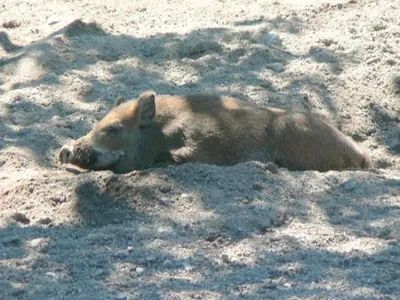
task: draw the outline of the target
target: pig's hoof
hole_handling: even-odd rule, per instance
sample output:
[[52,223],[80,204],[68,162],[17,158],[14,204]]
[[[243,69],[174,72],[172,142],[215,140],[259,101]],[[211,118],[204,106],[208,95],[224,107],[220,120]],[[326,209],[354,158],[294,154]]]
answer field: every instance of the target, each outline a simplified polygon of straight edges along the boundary
[[70,163],[73,157],[73,152],[71,147],[66,145],[62,147],[59,152],[59,161],[62,163],[60,164],[65,164]]

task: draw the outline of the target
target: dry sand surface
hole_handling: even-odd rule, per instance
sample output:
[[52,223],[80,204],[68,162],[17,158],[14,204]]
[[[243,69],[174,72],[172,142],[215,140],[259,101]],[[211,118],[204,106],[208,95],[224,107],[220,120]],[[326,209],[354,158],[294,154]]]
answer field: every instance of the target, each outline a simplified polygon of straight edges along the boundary
[[[398,0],[269,1],[163,0],[158,1],[42,0],[0,0],[0,299],[354,299],[400,299],[400,4]],[[222,167],[200,164],[188,164],[117,175],[110,172],[80,172],[58,165],[57,152],[62,145],[86,133],[109,109],[117,96],[132,98],[148,88],[162,94],[215,93],[234,96],[260,105],[317,110],[329,115],[343,131],[370,152],[376,167],[369,171],[292,172],[280,168],[276,174],[257,161]]]

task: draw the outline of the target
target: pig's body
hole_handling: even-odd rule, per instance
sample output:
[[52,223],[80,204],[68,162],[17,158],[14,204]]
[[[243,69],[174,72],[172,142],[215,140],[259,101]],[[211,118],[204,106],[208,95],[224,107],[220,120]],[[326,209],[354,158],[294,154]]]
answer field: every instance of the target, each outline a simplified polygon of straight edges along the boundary
[[254,160],[265,162],[270,161],[293,170],[316,170],[323,171],[356,167],[361,168],[370,167],[370,161],[368,155],[361,151],[358,146],[322,117],[316,114],[293,112],[273,108],[261,107],[229,97],[207,96],[159,96],[155,97],[152,92],[142,93],[138,100],[119,104],[102,120],[95,127],[88,135],[78,140],[71,146],[64,146],[60,152],[60,160],[64,163],[71,163],[86,169],[109,169],[117,173],[122,173],[155,166],[175,163],[196,162],[224,165],[230,165],[245,161]]

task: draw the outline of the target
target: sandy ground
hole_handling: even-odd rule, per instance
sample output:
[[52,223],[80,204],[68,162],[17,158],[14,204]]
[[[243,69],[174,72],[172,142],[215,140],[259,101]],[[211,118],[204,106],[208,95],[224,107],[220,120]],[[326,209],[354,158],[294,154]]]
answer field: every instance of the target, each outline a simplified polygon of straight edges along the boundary
[[[400,51],[400,2],[396,0],[290,1],[193,1],[163,0],[159,1],[41,0],[1,0],[0,9],[0,299],[331,299],[400,299],[400,289]],[[62,145],[86,133],[108,110],[117,96],[132,98],[148,88],[162,94],[217,93],[235,96],[261,105],[318,110],[331,116],[342,130],[369,151],[376,167],[371,171],[319,172],[292,172],[282,169],[274,175],[262,163],[250,162],[228,167],[189,164],[118,175],[107,172],[74,172],[58,164],[56,154]]]

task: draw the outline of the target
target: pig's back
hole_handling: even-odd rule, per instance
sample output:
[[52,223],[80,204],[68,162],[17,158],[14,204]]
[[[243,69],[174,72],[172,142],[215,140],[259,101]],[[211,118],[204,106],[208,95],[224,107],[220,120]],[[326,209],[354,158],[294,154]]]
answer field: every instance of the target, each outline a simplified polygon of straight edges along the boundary
[[[284,114],[284,110],[264,108],[259,107],[250,103],[229,97],[194,95],[181,97],[177,96],[158,96],[156,102],[157,117],[163,124],[163,132],[171,141],[174,145],[172,152],[178,162],[193,161],[221,164],[233,164],[243,161],[252,160],[269,161],[268,133],[264,125],[268,125],[279,115]],[[180,146],[176,147],[177,143],[176,137],[182,139]]]

